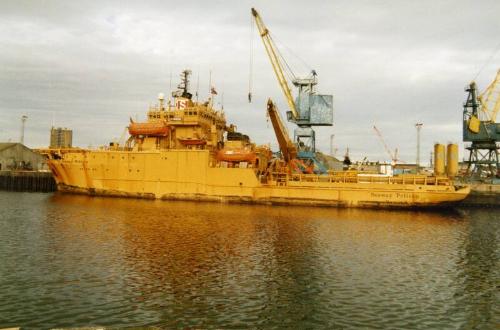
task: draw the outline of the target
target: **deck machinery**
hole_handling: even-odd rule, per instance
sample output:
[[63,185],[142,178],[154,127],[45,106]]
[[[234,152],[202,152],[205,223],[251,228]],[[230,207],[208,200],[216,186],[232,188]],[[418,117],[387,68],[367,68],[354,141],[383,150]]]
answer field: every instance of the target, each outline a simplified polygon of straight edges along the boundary
[[[297,96],[294,100],[285,72],[285,67],[290,71],[289,66],[281,55],[261,17],[256,10],[252,7],[251,12],[278,81],[287,101],[289,109],[287,113],[287,120],[297,125],[294,131],[294,140],[297,150],[296,158],[314,163],[315,167],[315,172],[326,172],[324,165],[316,158],[315,133],[313,126],[333,126],[333,95],[321,95],[316,93],[317,77],[316,71],[312,70],[311,75],[305,78],[297,78],[290,72],[292,77],[291,82],[298,90]],[[268,112],[270,108],[276,110],[274,106],[268,104]]]
[[468,93],[467,101],[464,103],[463,118],[463,141],[472,143],[465,148],[470,151],[467,163],[467,175],[474,178],[489,178],[500,177],[500,172],[499,153],[500,147],[498,144],[500,140],[500,123],[496,122],[496,116],[500,109],[500,69],[495,78],[485,90],[479,95],[476,84],[473,80],[466,89]]

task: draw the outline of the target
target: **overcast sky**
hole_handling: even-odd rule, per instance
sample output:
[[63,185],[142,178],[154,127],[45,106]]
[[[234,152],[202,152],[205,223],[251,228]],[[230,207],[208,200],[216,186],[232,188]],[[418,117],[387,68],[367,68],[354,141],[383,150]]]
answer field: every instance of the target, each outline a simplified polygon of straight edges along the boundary
[[148,106],[155,103],[159,92],[170,93],[170,80],[175,87],[181,69],[191,68],[193,93],[199,79],[200,96],[207,96],[210,69],[213,83],[219,92],[218,103],[223,101],[227,119],[258,143],[276,144],[271,124],[267,122],[265,112],[267,98],[272,96],[284,114],[287,107],[260,39],[255,31],[253,37],[253,103],[248,103],[251,32],[250,7],[256,7],[297,75],[307,75],[312,67],[318,73],[320,93],[334,95],[334,127],[317,128],[317,147],[329,153],[331,134],[335,134],[333,143],[341,157],[348,146],[353,159],[389,160],[372,127],[376,125],[382,132],[390,148],[398,147],[403,160],[414,162],[416,151],[416,122],[422,122],[422,159],[427,162],[434,142],[461,142],[462,104],[465,98],[464,88],[475,76],[481,89],[493,79],[500,66],[500,54],[494,52],[500,44],[500,1],[276,1],[1,1],[0,7],[0,141],[19,140],[22,115],[28,115],[24,142],[31,147],[48,146],[51,123],[73,129],[75,146],[102,145],[121,136],[130,116],[143,119]]

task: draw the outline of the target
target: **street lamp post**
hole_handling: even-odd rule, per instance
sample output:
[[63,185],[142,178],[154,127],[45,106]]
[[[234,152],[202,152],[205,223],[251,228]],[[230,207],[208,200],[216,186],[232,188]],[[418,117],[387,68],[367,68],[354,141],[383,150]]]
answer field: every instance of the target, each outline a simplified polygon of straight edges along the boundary
[[28,118],[26,115],[22,115],[21,120],[21,128],[20,143],[23,144],[24,144],[24,135],[25,127],[25,123]]
[[420,171],[420,132],[423,125],[423,123],[416,123],[415,126],[417,130],[417,146],[416,165],[416,173],[418,174]]

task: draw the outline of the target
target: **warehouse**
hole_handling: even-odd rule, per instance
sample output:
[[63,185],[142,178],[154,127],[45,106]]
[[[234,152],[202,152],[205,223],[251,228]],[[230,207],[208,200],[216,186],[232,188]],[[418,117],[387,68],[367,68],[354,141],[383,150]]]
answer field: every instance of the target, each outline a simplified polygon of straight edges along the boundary
[[33,151],[27,147],[20,143],[0,143],[0,170],[47,170],[48,168],[46,162],[45,157]]

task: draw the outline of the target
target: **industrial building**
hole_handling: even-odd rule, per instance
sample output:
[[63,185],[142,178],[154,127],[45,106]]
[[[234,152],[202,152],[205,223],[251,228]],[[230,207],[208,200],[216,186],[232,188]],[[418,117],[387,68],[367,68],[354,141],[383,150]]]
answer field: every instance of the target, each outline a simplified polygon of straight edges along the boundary
[[24,145],[20,143],[0,143],[0,171],[11,170],[48,170],[45,157],[40,154],[33,151]]
[[50,139],[50,148],[71,148],[72,146],[72,130],[65,128],[57,128],[53,127],[51,128]]

